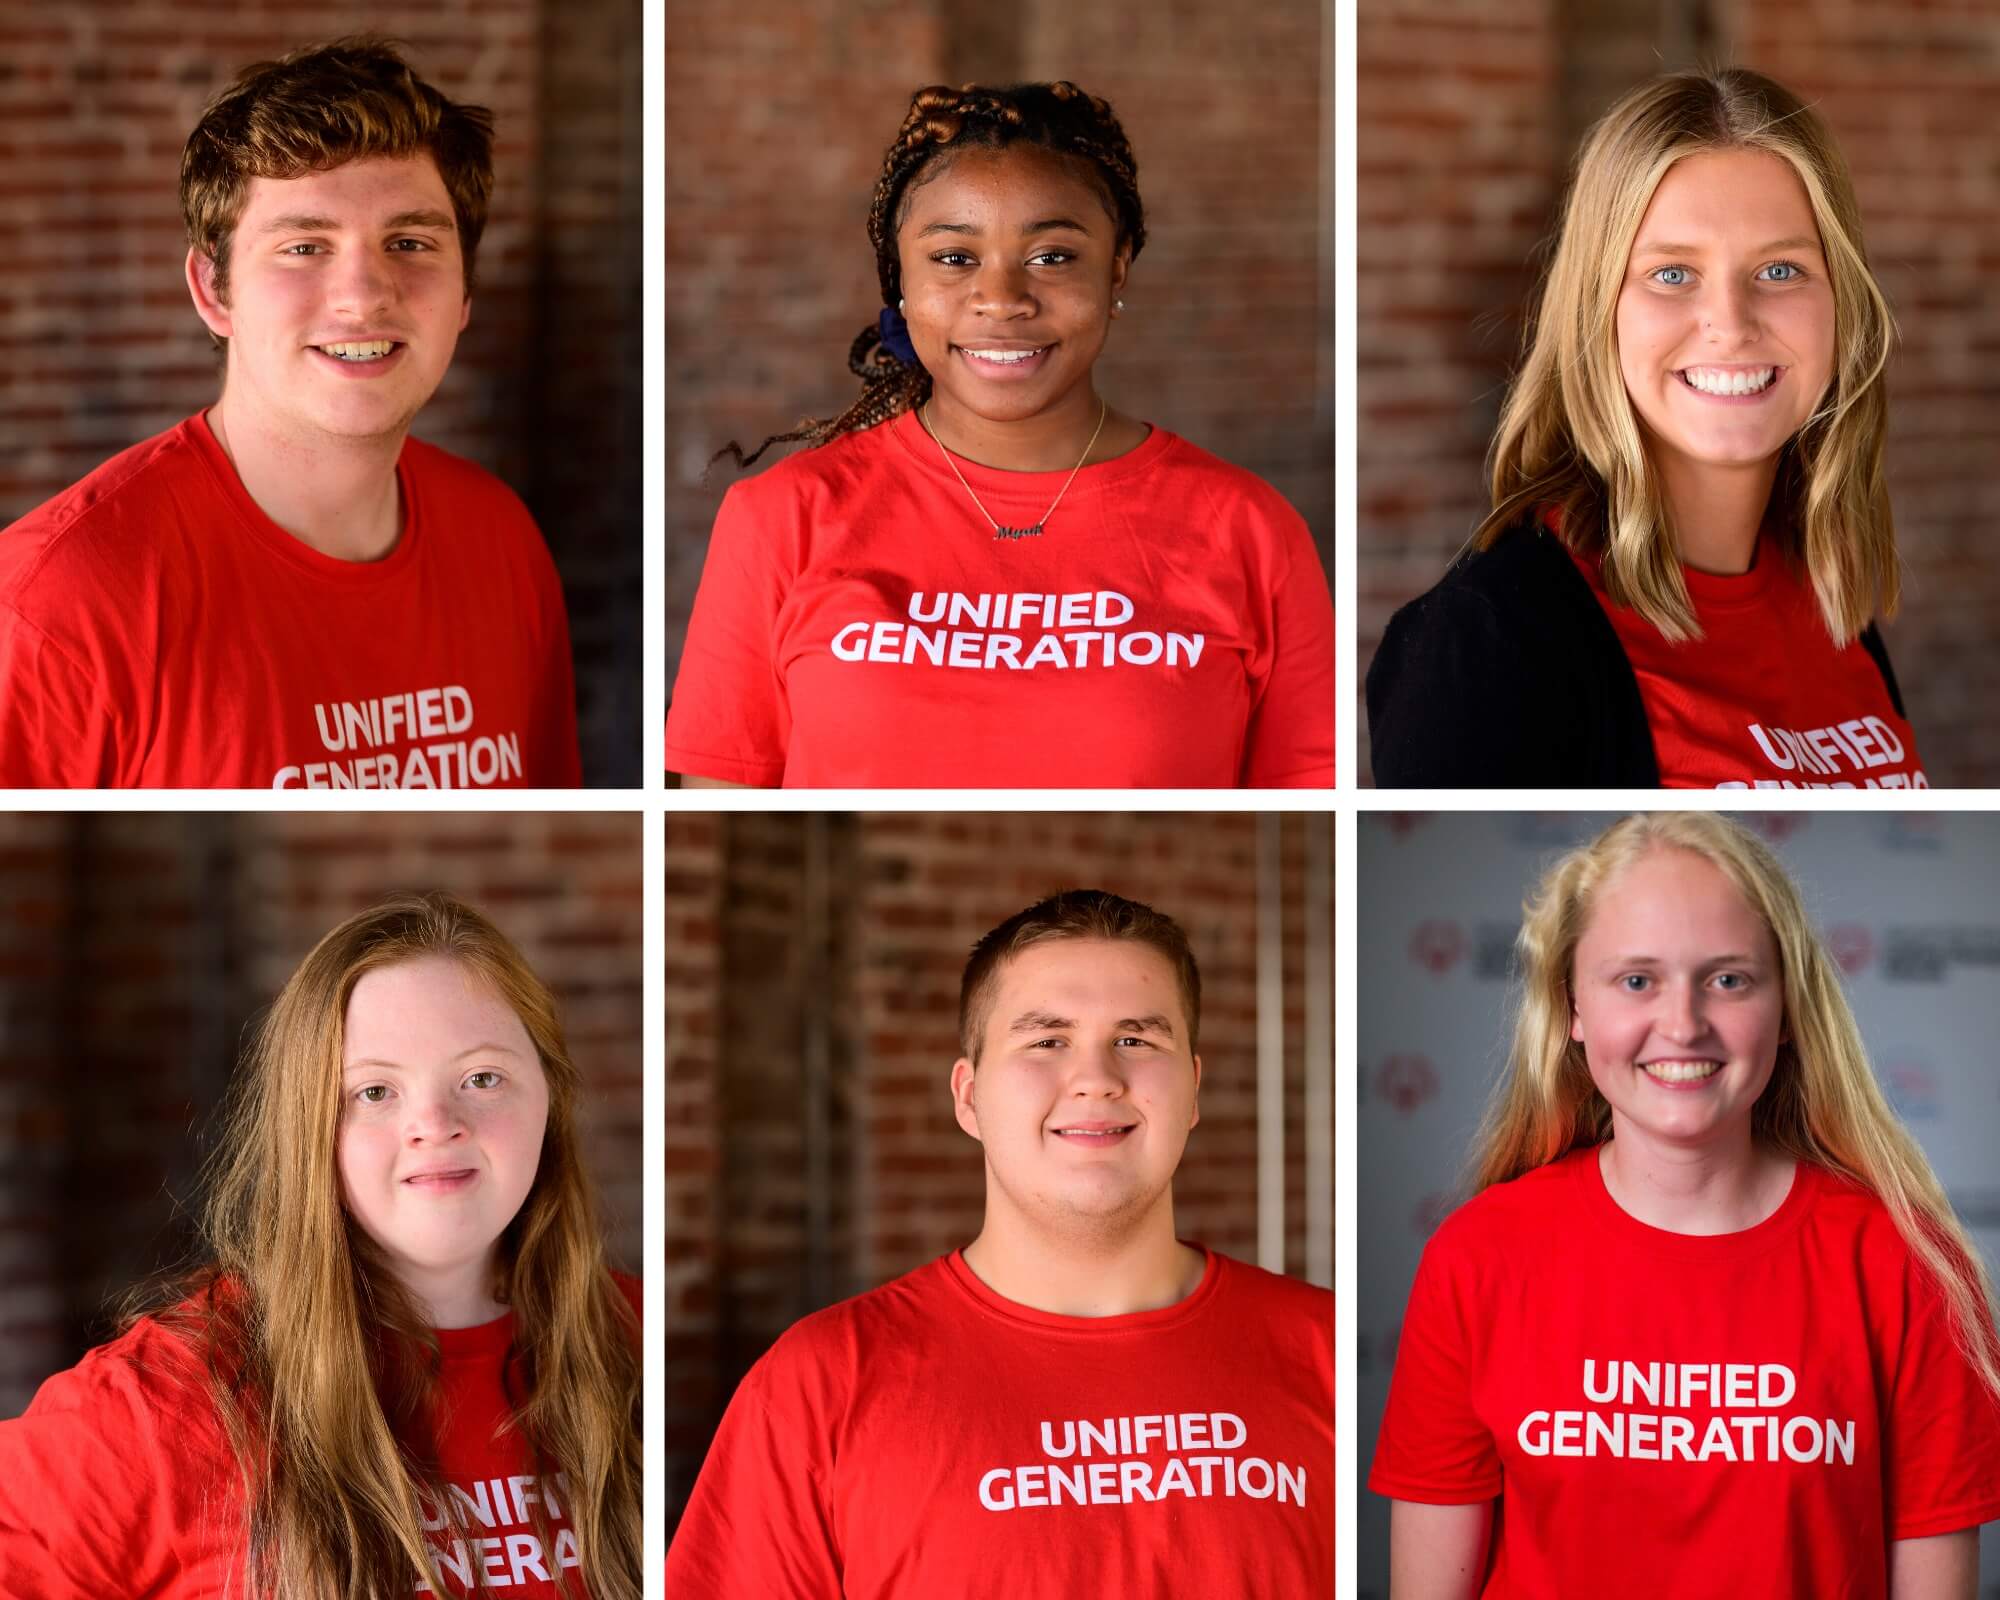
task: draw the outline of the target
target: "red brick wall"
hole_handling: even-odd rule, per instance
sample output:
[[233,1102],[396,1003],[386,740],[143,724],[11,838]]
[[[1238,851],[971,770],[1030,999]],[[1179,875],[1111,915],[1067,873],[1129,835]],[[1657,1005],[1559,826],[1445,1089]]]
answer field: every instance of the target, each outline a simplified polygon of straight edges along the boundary
[[926,83],[1070,77],[1112,101],[1136,149],[1151,238],[1135,269],[1101,375],[1113,401],[1269,478],[1302,510],[1332,571],[1331,371],[1317,365],[1319,272],[1320,5],[1296,0],[1234,10],[1189,0],[1051,7],[997,14],[954,0],[881,8],[808,0],[744,28],[739,9],[720,0],[672,0],[667,12],[668,378],[667,666],[671,683],[715,508],[736,471],[720,465],[701,483],[707,457],[732,436],[750,446],[807,415],[829,416],[859,393],[844,363],[849,343],[881,307],[865,216],[882,157],[915,88]]
[[255,1017],[317,938],[346,915],[397,889],[443,887],[488,911],[559,995],[569,1046],[586,1083],[585,1154],[605,1207],[613,1259],[641,1272],[641,820],[628,814],[86,814],[0,816],[0,1417],[16,1414],[39,1381],[106,1335],[106,1303],[148,1271],[176,1259],[189,1240],[175,1205],[191,1196],[202,1133]]
[[1611,11],[1574,5],[1501,6],[1489,0],[1369,0],[1358,21],[1358,662],[1364,673],[1390,612],[1434,581],[1487,506],[1481,461],[1518,348],[1533,245],[1547,234],[1576,132],[1662,53],[1675,66],[1691,53],[1766,70],[1817,104],[1853,164],[1873,263],[1901,323],[1905,340],[1891,367],[1890,475],[1908,582],[1903,616],[1885,630],[1934,782],[1990,785],[2000,780],[1988,709],[2000,693],[2000,570],[1988,558],[1989,531],[1999,507],[1987,458],[2000,425],[2000,309],[1987,289],[2000,260],[2000,217],[1991,170],[1990,108],[2000,84],[2000,2],[1885,8],[1806,0],[1726,0],[1710,5],[1625,3]]
[[400,39],[417,68],[452,97],[487,105],[497,115],[496,184],[472,315],[450,374],[417,424],[420,435],[495,470],[529,500],[563,572],[575,638],[587,782],[636,783],[639,577],[639,10],[632,0],[412,0],[363,6],[294,0],[202,9],[163,0],[97,0],[85,7],[10,7],[0,19],[0,353],[10,378],[0,390],[0,528],[128,446],[213,401],[220,370],[180,277],[186,246],[176,197],[180,151],[207,98],[242,66],[336,34],[376,31]]
[[[970,1239],[981,1226],[985,1180],[978,1150],[951,1118],[947,1074],[956,1054],[957,980],[972,942],[1007,916],[1060,887],[1102,886],[1165,909],[1186,926],[1204,975],[1202,1116],[1175,1184],[1179,1231],[1241,1257],[1255,1256],[1255,818],[1249,815],[933,814],[673,814],[668,820],[668,1011],[669,1513],[676,1516],[724,1402],[743,1370],[799,1315],[902,1273]],[[1284,819],[1288,1109],[1288,1269],[1304,1266],[1303,999],[1304,828],[1332,826],[1325,816]],[[812,1246],[805,1055],[816,1028],[827,1041],[822,1244]],[[830,917],[820,936],[809,930],[808,830],[815,831]]]

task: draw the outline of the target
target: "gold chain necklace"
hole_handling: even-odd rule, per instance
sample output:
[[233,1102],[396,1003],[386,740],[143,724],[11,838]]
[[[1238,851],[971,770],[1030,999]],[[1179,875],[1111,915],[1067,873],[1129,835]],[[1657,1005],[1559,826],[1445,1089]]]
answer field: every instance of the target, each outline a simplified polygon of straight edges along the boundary
[[1000,524],[984,506],[928,422],[923,409],[919,409],[919,422],[937,445],[948,466],[993,530],[995,540],[1016,540],[1040,535],[1048,519],[1057,507],[1094,447],[1108,414],[1108,402],[1101,397],[1098,423],[1082,455],[1042,518],[1027,527],[1011,527]]

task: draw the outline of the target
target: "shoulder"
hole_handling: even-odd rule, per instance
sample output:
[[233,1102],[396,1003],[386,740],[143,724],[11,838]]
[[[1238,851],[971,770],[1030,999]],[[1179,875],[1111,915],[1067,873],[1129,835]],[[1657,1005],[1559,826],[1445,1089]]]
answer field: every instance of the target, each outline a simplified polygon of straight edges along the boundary
[[767,512],[790,505],[848,498],[878,474],[895,467],[904,450],[893,434],[902,421],[900,416],[871,427],[842,434],[825,444],[797,449],[771,465],[729,484],[724,500],[740,511]]
[[1159,429],[1161,448],[1154,467],[1160,482],[1171,488],[1177,498],[1194,495],[1210,506],[1286,532],[1306,530],[1302,516],[1277,487],[1250,470],[1229,461],[1168,430]]
[[1436,1269],[1457,1270],[1505,1260],[1537,1238],[1546,1238],[1556,1218],[1574,1208],[1578,1164],[1597,1159],[1594,1147],[1579,1150],[1511,1180],[1489,1186],[1453,1210],[1433,1233],[1424,1251],[1426,1264]]
[[1496,627],[1511,631],[1544,626],[1564,608],[1594,600],[1572,556],[1555,535],[1532,523],[1522,523],[1506,531],[1489,546],[1461,554],[1434,587],[1402,610],[1419,616],[1428,609],[1446,609],[1461,615],[1470,612],[1488,616]]
[[1212,1252],[1217,1270],[1224,1275],[1218,1285],[1218,1296],[1239,1305],[1254,1301],[1257,1315],[1332,1329],[1335,1307],[1333,1291],[1297,1278],[1273,1272],[1218,1252]]
[[1801,1162],[1797,1180],[1811,1182],[1809,1224],[1823,1245],[1836,1239],[1843,1254],[1851,1251],[1865,1276],[1900,1275],[1918,1267],[1917,1259],[1888,1206],[1877,1193],[1858,1180],[1813,1163]]
[[[539,544],[540,536],[532,515],[516,491],[494,473],[472,461],[410,435],[405,440],[399,463],[417,490],[448,505],[454,520],[471,513],[498,520],[505,529],[532,533]],[[475,532],[488,537],[491,529],[475,525]]]
[[95,1428],[110,1428],[116,1436],[129,1436],[130,1430],[176,1435],[193,1424],[196,1432],[211,1431],[218,1421],[208,1389],[208,1374],[191,1332],[156,1316],[147,1316],[108,1343],[92,1348],[76,1365],[45,1380],[25,1415],[46,1418],[68,1413]]

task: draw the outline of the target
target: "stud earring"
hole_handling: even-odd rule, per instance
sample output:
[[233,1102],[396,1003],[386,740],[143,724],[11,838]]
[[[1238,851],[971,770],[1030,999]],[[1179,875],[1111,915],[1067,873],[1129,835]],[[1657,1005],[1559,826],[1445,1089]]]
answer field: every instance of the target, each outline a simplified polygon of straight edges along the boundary
[[1114,310],[1120,312],[1125,308],[1125,302],[1121,299],[1114,300]]
[[899,298],[897,305],[898,312],[900,313],[904,310],[905,301]]

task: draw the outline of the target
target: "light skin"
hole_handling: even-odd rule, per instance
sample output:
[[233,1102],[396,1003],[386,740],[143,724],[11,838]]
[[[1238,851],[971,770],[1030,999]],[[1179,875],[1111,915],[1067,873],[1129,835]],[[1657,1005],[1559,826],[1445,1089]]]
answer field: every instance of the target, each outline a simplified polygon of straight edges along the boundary
[[985,1149],[986,1201],[982,1232],[964,1251],[965,1262],[981,1280],[1011,1302],[1079,1318],[1118,1315],[1176,1304],[1198,1286],[1205,1260],[1175,1238],[1171,1183],[1198,1115],[1199,1066],[1170,962],[1148,946],[1121,940],[1059,939],[1032,945],[1001,967],[981,1031],[976,1060],[962,1056],[952,1068],[951,1089],[957,1122]]
[[[1583,1045],[1593,1082],[1612,1107],[1613,1139],[1600,1147],[1600,1171],[1620,1208],[1652,1226],[1690,1235],[1720,1235],[1754,1226],[1778,1210],[1795,1176],[1792,1159],[1760,1146],[1752,1135],[1751,1108],[1769,1083],[1786,1030],[1777,947],[1769,928],[1719,867],[1690,852],[1662,847],[1648,852],[1600,888],[1571,963],[1572,1037]],[[1488,1558],[1493,1503],[1438,1507],[1397,1500],[1391,1518],[1391,1594],[1394,1600],[1468,1600],[1478,1593]],[[1977,1585],[1977,1530],[1891,1543],[1891,1594],[1895,1600],[1972,1600]]]
[[253,178],[230,245],[227,284],[219,281],[214,262],[191,248],[184,273],[197,312],[213,334],[228,341],[224,389],[208,420],[251,498],[277,525],[320,553],[354,562],[380,559],[395,547],[403,521],[395,469],[410,424],[446,372],[470,311],[461,246],[448,193],[433,159],[422,155],[362,159],[292,179]]
[[[1788,162],[1764,151],[1740,149],[1686,156],[1663,176],[1637,232],[1615,309],[1621,372],[1674,521],[1681,559],[1699,571],[1741,574],[1752,566],[1783,447],[1820,405],[1831,383],[1836,356],[1834,297],[1822,242],[1804,186]],[[1754,384],[1767,372],[1772,381],[1753,394],[1717,396],[1699,389]]]
[[497,1299],[498,1241],[528,1196],[537,1173],[548,1114],[548,1088],[538,1056],[520,1019],[486,980],[450,957],[425,957],[366,972],[353,986],[345,1016],[338,1159],[344,1205],[436,1328],[468,1327],[492,1321],[506,1310]]

